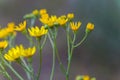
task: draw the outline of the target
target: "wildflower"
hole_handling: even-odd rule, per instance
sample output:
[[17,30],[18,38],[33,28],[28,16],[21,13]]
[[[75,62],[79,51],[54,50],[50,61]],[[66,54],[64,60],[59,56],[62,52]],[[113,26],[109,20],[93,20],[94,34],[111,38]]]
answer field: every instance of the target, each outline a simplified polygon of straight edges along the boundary
[[7,47],[8,45],[8,43],[5,39],[4,41],[0,41],[0,49],[3,49]]
[[76,79],[74,80],[96,80],[96,78],[94,77],[90,78],[90,76],[86,75],[80,75],[76,76]]
[[30,35],[34,37],[40,37],[46,34],[47,34],[48,30],[45,29],[43,25],[41,28],[38,28],[38,26],[35,27],[29,28],[28,30]]
[[41,9],[40,11],[40,15],[46,14],[47,12],[47,10],[45,9]]
[[9,34],[8,28],[0,28],[0,38],[4,38],[8,36]]
[[24,49],[22,45],[18,46],[14,47],[16,48],[11,48],[4,56],[5,59],[9,61],[14,61],[18,59],[21,55],[22,52],[23,54],[24,50]]
[[94,28],[94,24],[90,23],[88,23],[86,27],[86,31],[87,33],[93,30]]
[[81,22],[80,21],[78,22],[70,22],[70,27],[73,31],[77,31],[80,27],[81,26]]
[[74,18],[74,14],[72,13],[68,13],[67,16],[68,19],[70,20]]
[[66,16],[62,16],[57,19],[57,23],[61,26],[63,26],[67,23],[68,19],[67,20]]
[[56,24],[57,18],[57,16],[53,15],[55,16],[52,16],[50,17],[48,22],[48,26],[50,26],[50,27]]
[[26,28],[26,19],[24,22],[19,24],[19,26],[16,26],[14,30],[19,31],[24,31]]
[[40,15],[39,14],[39,12],[36,8],[35,10],[33,10],[32,14],[36,16]]
[[7,31],[7,32],[12,33],[14,32],[15,23],[13,22],[11,22],[7,24],[7,29],[6,27]]
[[34,55],[35,51],[36,51],[36,47],[35,46],[32,48],[25,49],[24,53],[22,53],[22,56],[25,57],[32,57],[30,56]]
[[41,15],[41,18],[44,19],[48,19],[49,18],[49,14],[45,13],[46,14]]
[[88,75],[84,75],[86,76],[83,76],[83,80],[90,80],[90,77]]
[[47,15],[44,19],[44,17],[40,18],[40,21],[44,24],[49,26],[50,27],[54,26],[54,24],[55,24],[57,20],[57,16],[53,15],[55,16],[47,17]]

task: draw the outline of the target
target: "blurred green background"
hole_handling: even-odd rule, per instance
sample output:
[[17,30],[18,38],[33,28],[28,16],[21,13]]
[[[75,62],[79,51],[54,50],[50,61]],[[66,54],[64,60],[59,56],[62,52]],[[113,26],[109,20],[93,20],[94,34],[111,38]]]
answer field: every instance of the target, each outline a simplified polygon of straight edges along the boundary
[[[69,80],[74,80],[75,76],[78,75],[85,75],[87,74],[93,77],[95,77],[99,80],[120,80],[120,0],[0,0],[0,25],[5,27],[7,23],[12,21],[16,23],[16,24],[22,21],[23,21],[23,17],[26,13],[30,13],[31,12],[35,9],[39,9],[46,8],[50,14],[62,15],[67,13],[72,12],[75,14],[75,21],[81,20],[82,24],[78,37],[78,40],[82,38],[86,25],[89,21],[95,24],[95,29],[81,46],[75,49],[73,56],[71,67],[70,77],[71,79]],[[52,56],[51,51],[50,44],[48,43],[45,48],[44,53],[43,51],[44,56],[43,65],[41,76],[41,80],[49,80],[49,78],[52,60]],[[64,41],[65,39],[64,34],[61,30],[60,33],[58,37],[58,41],[59,51],[60,51],[62,60],[66,66],[67,54],[65,53],[67,47],[63,47],[67,45]],[[54,80],[65,80],[64,76],[62,75],[58,66],[58,64],[56,64],[56,72]],[[27,42],[23,36],[18,34],[20,36],[16,40],[17,43],[26,43],[27,46]],[[37,59],[35,59],[34,67],[37,68],[37,63],[38,65]],[[17,69],[20,71],[18,68]]]

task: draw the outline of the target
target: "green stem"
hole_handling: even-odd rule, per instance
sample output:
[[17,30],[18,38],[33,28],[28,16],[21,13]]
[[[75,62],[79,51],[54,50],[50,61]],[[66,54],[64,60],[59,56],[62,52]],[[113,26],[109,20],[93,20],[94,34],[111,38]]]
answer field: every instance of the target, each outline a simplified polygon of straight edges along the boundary
[[11,76],[10,76],[2,64],[0,62],[0,66],[3,71],[1,72],[4,72],[6,77],[7,77],[8,80],[12,80]]
[[74,47],[78,47],[79,46],[84,42],[88,35],[88,33],[85,33],[85,35],[82,39],[78,44],[74,45]]
[[50,80],[53,80],[54,73],[55,67],[55,45],[52,39],[51,38],[50,34],[48,32],[48,35],[50,42],[52,46],[53,52],[53,58],[52,69],[50,77]]
[[66,28],[67,40],[68,53],[68,57],[70,54],[70,37],[69,32],[69,28]]
[[58,51],[56,44],[56,41],[55,44],[56,56],[58,60],[58,62],[60,66],[60,68],[63,74],[65,74],[65,72],[66,72],[64,67],[61,61]]
[[10,68],[10,70],[21,80],[25,80],[17,73],[19,72],[15,72],[17,71],[6,61],[3,57],[1,49],[0,51],[0,56],[5,65]]
[[23,58],[21,56],[20,58],[23,64],[24,68],[25,71],[27,76],[28,80],[31,80],[31,75],[30,74],[31,72],[27,64]]
[[42,50],[46,42],[47,38],[47,36],[45,35],[42,45],[40,45],[40,40],[38,38],[39,42],[38,40],[39,44],[38,42],[39,48],[38,46],[39,51],[39,55],[40,61],[39,59],[40,62],[38,71],[37,76],[37,80],[39,80],[41,72],[42,62]]
[[[39,80],[41,72],[42,62],[42,50],[40,46],[39,51],[39,63],[40,61],[39,66],[37,75],[37,79],[35,80]],[[40,44],[39,43],[39,45],[40,45]]]
[[[73,41],[72,39],[72,44],[68,43],[68,51],[69,49],[68,54],[68,61],[66,74],[66,80],[69,80],[69,75],[71,63],[73,51],[74,49],[74,45],[76,38],[76,34],[74,32]],[[71,39],[67,38],[67,42],[70,42],[70,40]],[[69,36],[68,32],[67,35],[68,36]],[[71,49],[70,47],[71,44]]]
[[11,70],[20,80],[24,80],[14,69],[11,65],[10,66],[8,62],[4,60],[4,62]]
[[28,66],[30,70],[29,72],[31,73],[32,80],[36,79],[35,78],[34,71],[32,64],[32,57],[31,57],[27,59],[28,63]]
[[29,41],[29,45],[31,48],[33,44],[32,37],[29,36],[26,29],[25,31],[24,29],[23,33]]
[[9,37],[8,36],[9,42],[9,48],[13,47],[14,43],[15,35],[11,33]]

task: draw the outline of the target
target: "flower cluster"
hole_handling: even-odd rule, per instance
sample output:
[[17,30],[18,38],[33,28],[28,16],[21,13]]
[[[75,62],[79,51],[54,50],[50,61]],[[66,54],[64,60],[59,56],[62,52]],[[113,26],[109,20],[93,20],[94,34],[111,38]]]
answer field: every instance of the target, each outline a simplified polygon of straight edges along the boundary
[[[57,57],[62,73],[65,75],[65,80],[69,80],[70,73],[70,69],[73,51],[76,47],[80,46],[85,40],[89,34],[94,28],[94,24],[90,22],[87,23],[84,37],[78,43],[76,39],[78,31],[82,24],[82,22],[80,21],[74,21],[74,17],[75,17],[73,13],[69,13],[66,15],[56,16],[58,15],[51,15],[47,13],[49,12],[45,9],[37,10],[37,9],[28,14],[27,13],[24,17],[25,20],[16,25],[14,22],[12,22],[8,23],[6,27],[2,28],[0,28],[0,62],[0,68],[1,72],[4,72],[5,78],[8,78],[9,80],[13,80],[11,76],[7,71],[5,68],[7,67],[17,76],[19,80],[25,80],[12,66],[11,62],[18,62],[26,73],[27,79],[30,80],[39,80],[40,78],[42,63],[42,51],[44,47],[47,42],[47,39],[49,39],[51,46],[53,50],[52,54],[53,56],[51,72],[50,76],[50,80],[53,80],[54,78],[54,72],[56,60]],[[63,64],[60,58],[59,53],[57,46],[57,36],[59,27],[63,27],[61,28],[65,31],[66,35],[65,35],[67,43],[67,49],[68,47],[67,54],[68,54],[67,59],[68,62],[66,68]],[[17,36],[17,32],[19,32],[23,34],[28,40],[29,44],[29,46],[30,47],[26,48],[22,45],[24,44],[16,45],[14,39],[19,36]],[[38,59],[39,59],[38,70],[36,74],[32,65],[33,59],[33,57],[35,53],[39,56]],[[79,76],[75,78],[77,79],[75,80],[95,80],[95,78],[91,78],[88,76]],[[42,26],[38,27],[40,26],[35,25],[35,21],[38,19],[41,24],[42,22]],[[8,45],[8,49],[7,47]]]
[[20,58],[21,57],[31,57],[33,54],[34,56],[34,54],[36,50],[35,45],[34,47],[25,49],[23,46],[24,45],[19,45],[21,46],[16,46],[15,48],[11,48],[4,56],[5,59],[9,61],[14,61]]

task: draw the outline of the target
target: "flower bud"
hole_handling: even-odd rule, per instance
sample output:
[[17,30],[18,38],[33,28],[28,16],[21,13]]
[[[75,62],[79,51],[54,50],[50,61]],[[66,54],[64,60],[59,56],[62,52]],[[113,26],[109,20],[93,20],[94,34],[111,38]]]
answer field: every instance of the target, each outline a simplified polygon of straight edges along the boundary
[[89,22],[86,27],[86,33],[88,33],[92,31],[93,29],[94,31],[94,24],[93,24]]

